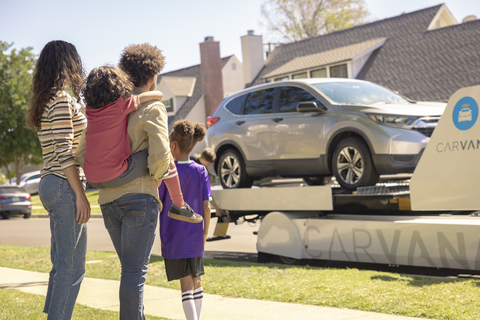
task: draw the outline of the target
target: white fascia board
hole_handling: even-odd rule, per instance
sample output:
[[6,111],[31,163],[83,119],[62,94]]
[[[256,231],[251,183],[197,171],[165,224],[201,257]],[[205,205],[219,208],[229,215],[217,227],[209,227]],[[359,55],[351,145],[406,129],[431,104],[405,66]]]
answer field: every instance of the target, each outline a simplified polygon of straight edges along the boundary
[[440,8],[432,20],[427,28],[428,31],[437,29],[435,26],[435,25],[437,21],[442,15],[443,14],[445,14],[446,18],[450,21],[452,25],[458,24],[457,20],[455,18],[448,8],[447,8],[445,4],[442,4]]

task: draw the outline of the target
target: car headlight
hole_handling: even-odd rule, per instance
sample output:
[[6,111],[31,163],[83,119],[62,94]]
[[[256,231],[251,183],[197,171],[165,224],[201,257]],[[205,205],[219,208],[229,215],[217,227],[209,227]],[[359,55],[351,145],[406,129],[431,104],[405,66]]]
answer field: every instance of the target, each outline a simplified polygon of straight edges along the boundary
[[409,116],[393,115],[371,114],[367,114],[369,118],[378,123],[381,124],[389,126],[407,128],[411,128],[419,118],[420,117],[414,116]]

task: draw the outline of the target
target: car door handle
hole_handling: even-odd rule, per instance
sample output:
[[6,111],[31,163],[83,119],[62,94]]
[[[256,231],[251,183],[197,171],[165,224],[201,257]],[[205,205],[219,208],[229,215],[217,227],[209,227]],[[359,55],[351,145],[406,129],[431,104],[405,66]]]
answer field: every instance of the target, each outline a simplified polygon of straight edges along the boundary
[[273,121],[278,123],[279,122],[283,120],[283,118],[278,117],[276,118],[271,119],[273,120]]
[[243,125],[241,124],[245,123],[245,121],[240,120],[235,122],[237,125]]

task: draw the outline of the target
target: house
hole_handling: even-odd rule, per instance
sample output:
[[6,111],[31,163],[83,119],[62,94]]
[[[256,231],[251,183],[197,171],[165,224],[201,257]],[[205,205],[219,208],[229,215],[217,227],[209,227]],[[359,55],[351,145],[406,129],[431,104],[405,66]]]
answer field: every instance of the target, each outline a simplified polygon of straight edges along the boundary
[[[224,98],[226,96],[243,89],[245,86],[243,80],[243,64],[233,55],[224,58],[220,58],[219,42],[214,41],[213,37],[206,37],[204,42],[200,44],[201,64],[161,74],[157,79],[157,84],[156,89],[164,93],[163,102],[167,109],[167,113],[169,118],[169,128],[172,128],[174,122],[180,119],[188,119],[194,122],[206,123],[206,119]],[[193,152],[200,153],[206,146],[205,141],[197,144]]]
[[286,79],[325,77],[336,77],[362,79],[376,83],[393,90],[411,99],[421,101],[446,101],[457,89],[480,84],[480,21],[474,16],[469,16],[459,25],[446,6],[443,4],[413,12],[320,36],[279,46],[270,52],[264,66],[253,81],[253,85]]

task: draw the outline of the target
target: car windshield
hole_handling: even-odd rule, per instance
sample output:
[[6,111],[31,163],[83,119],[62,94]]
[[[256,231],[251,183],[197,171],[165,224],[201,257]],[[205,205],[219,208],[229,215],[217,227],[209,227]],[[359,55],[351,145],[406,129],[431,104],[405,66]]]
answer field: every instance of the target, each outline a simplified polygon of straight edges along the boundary
[[344,81],[340,82],[327,82],[312,84],[320,91],[334,102],[340,104],[357,104],[370,105],[377,104],[400,103],[409,103],[407,100],[391,91],[380,86],[369,82],[353,82]]

